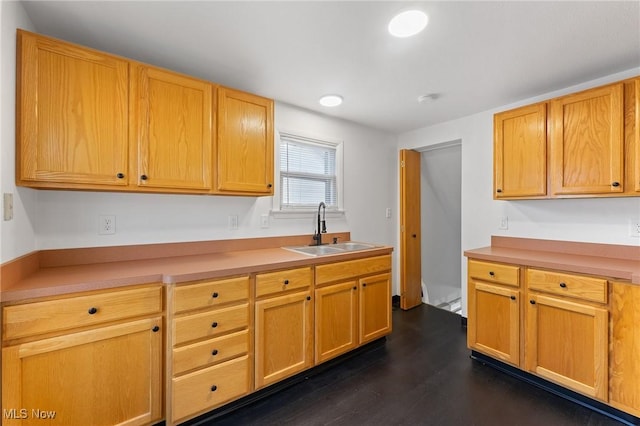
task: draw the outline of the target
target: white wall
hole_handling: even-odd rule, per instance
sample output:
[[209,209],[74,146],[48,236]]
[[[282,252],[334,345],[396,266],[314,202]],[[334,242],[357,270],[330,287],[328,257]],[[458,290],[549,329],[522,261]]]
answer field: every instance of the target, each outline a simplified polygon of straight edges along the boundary
[[29,30],[34,27],[26,15],[21,3],[10,1],[0,1],[0,155],[0,193],[12,193],[14,204],[14,219],[10,221],[4,221],[0,218],[0,263],[7,261],[34,250],[35,243],[34,222],[36,209],[36,196],[35,191],[24,188],[16,190],[15,181],[15,125],[16,37],[16,28],[21,28]]
[[[640,69],[633,69],[603,78],[469,116],[399,135],[398,140],[399,148],[418,148],[458,139],[462,139],[462,251],[490,245],[490,235],[501,235],[519,237],[630,245],[640,246],[640,240],[628,236],[628,219],[640,220],[640,198],[573,199],[516,201],[496,201],[492,200],[493,140],[492,125],[493,113],[634,76],[640,74]],[[505,231],[497,230],[501,215],[509,217],[509,229]],[[462,282],[463,315],[466,316],[466,284]],[[462,261],[462,281],[466,276],[466,262]]]

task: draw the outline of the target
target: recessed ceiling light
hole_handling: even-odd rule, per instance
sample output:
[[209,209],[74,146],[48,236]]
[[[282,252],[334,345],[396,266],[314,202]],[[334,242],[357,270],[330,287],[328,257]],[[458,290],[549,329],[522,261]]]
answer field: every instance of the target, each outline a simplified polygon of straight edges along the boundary
[[322,106],[329,107],[333,107],[338,106],[342,104],[343,100],[342,96],[338,95],[326,95],[322,97],[321,97],[319,101],[319,102]]
[[423,11],[417,10],[408,10],[398,14],[391,19],[388,26],[388,31],[394,36],[402,38],[409,37],[417,34],[423,30],[428,24],[428,16]]

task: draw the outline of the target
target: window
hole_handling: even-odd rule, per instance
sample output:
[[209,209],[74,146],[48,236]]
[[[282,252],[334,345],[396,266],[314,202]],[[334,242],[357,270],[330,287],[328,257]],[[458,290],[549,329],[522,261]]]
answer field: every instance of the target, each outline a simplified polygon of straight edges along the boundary
[[295,211],[315,209],[322,200],[325,204],[328,210],[339,210],[341,206],[339,194],[340,188],[341,144],[308,138],[281,132],[279,148],[279,179],[280,211]]

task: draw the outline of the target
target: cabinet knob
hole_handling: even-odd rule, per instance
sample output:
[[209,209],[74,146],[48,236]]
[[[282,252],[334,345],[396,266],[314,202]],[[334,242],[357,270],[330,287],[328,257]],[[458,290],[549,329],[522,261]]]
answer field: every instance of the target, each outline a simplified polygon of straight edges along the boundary
[[357,287],[355,286],[354,285],[353,290],[357,290]]
[[307,296],[306,299],[308,301],[312,300],[311,299],[311,296]]
[[160,329],[160,327],[156,325],[156,327],[155,325],[152,329],[153,332],[158,332]]
[[270,183],[268,184],[267,185],[268,188],[272,188],[273,185]]
[[511,300],[516,300],[516,296],[513,295],[511,296],[510,297]]
[[417,238],[417,234],[412,234],[412,238]]
[[530,300],[530,304],[535,305],[536,304],[535,300]]
[[88,311],[89,314],[92,315],[98,312],[97,308],[93,307],[91,307]]
[[288,285],[289,284],[289,280],[287,279],[284,280],[284,285]]
[[491,272],[490,270],[489,275],[493,277],[495,276],[495,273],[492,271]]
[[566,283],[562,282],[560,282],[559,285],[561,288],[565,288],[567,287]]
[[502,189],[496,189],[497,194],[498,193],[502,193]]
[[126,176],[122,173],[117,173],[117,175],[116,175],[118,179],[122,179]]
[[144,181],[148,179],[148,176],[143,174],[143,175],[140,176],[140,179]]
[[612,182],[611,186],[612,185],[614,187],[619,187],[620,185],[620,183],[616,181],[617,182]]
[[219,294],[218,292],[214,292],[212,295],[212,298],[218,298]]
[[362,286],[365,287],[368,285],[365,283],[363,283]]
[[218,325],[218,323],[214,321],[211,326],[212,328],[216,328]]
[[211,391],[213,392],[217,390],[217,386],[216,385],[212,385],[211,387]]
[[211,353],[212,356],[214,356],[218,354],[218,350],[216,349],[214,349]]

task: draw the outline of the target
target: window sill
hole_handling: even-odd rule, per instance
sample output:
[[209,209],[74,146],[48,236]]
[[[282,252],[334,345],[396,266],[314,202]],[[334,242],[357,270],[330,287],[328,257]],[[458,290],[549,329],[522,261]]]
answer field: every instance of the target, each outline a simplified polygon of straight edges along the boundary
[[[275,219],[295,219],[315,217],[318,213],[317,209],[305,209],[295,210],[271,210],[270,215]],[[346,212],[343,210],[326,210],[325,215],[326,218],[341,218],[345,216]]]

